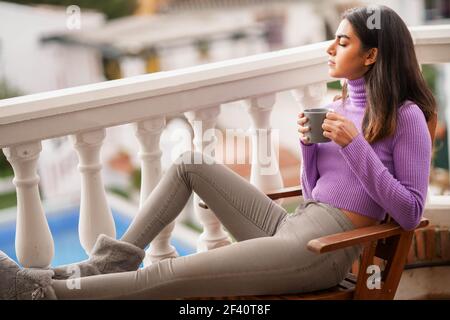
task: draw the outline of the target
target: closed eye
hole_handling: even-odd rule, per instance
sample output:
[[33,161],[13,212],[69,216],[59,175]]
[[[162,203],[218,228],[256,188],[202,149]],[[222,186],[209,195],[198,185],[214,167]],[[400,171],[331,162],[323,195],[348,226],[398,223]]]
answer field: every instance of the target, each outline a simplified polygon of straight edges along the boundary
[[338,45],[342,47],[346,47],[346,44],[343,44],[339,43],[339,41],[343,38],[349,39],[351,38],[346,35],[336,35],[336,40],[337,42],[338,40]]

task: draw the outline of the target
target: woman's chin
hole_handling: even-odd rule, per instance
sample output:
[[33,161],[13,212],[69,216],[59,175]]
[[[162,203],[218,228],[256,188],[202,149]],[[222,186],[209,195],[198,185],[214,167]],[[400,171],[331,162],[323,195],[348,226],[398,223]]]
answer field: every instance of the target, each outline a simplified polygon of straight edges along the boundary
[[340,76],[336,71],[334,67],[329,67],[328,72],[329,76],[333,77],[334,78],[340,78]]

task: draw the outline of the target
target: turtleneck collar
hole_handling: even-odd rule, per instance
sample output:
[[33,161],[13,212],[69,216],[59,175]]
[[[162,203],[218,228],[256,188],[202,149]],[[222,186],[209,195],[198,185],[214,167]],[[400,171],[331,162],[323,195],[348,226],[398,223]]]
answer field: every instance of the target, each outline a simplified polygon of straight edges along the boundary
[[347,80],[348,88],[348,92],[350,100],[353,106],[363,108],[366,106],[366,96],[365,81],[364,76],[362,77],[357,79],[351,80]]

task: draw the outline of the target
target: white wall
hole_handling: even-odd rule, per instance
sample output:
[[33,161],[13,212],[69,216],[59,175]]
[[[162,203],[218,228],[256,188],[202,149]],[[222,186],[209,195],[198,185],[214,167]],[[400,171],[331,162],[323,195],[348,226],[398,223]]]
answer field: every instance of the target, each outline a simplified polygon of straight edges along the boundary
[[[28,94],[53,90],[104,81],[100,57],[93,50],[79,47],[66,47],[56,43],[48,43],[44,45],[39,41],[45,35],[69,32],[66,25],[67,16],[64,8],[56,8],[32,7],[10,3],[0,2],[0,78],[5,78],[9,85],[24,94]],[[39,161],[39,171],[43,196],[55,199],[64,194],[66,200],[70,197],[78,197],[80,185],[76,154],[71,143],[60,143],[61,139],[53,139],[42,142],[43,148]],[[102,25],[105,19],[104,15],[99,13],[81,11],[81,28],[90,28]]]
[[[40,7],[33,7],[0,2],[0,43],[1,47],[0,58],[0,70],[10,85],[27,94],[57,89],[101,81],[103,80],[98,57],[96,53],[87,49],[61,46],[56,44],[51,44],[43,46],[40,42],[40,38],[45,35],[69,31],[66,26],[67,15],[64,7],[59,10]],[[90,28],[104,24],[104,17],[101,13],[89,12],[81,12],[81,28]]]
[[287,18],[284,34],[285,43],[286,47],[294,47],[326,40],[325,37],[325,27],[323,21],[323,19],[316,10],[314,4],[310,2],[302,2],[289,4],[288,3],[286,12]]

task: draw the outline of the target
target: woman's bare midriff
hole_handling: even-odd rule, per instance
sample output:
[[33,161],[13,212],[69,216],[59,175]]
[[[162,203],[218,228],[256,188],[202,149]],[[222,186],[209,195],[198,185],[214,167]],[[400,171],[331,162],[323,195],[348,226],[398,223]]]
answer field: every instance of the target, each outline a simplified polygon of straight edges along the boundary
[[344,209],[340,209],[351,221],[355,228],[360,228],[369,226],[374,225],[379,223],[378,221],[369,217],[364,216],[358,213],[349,211]]

